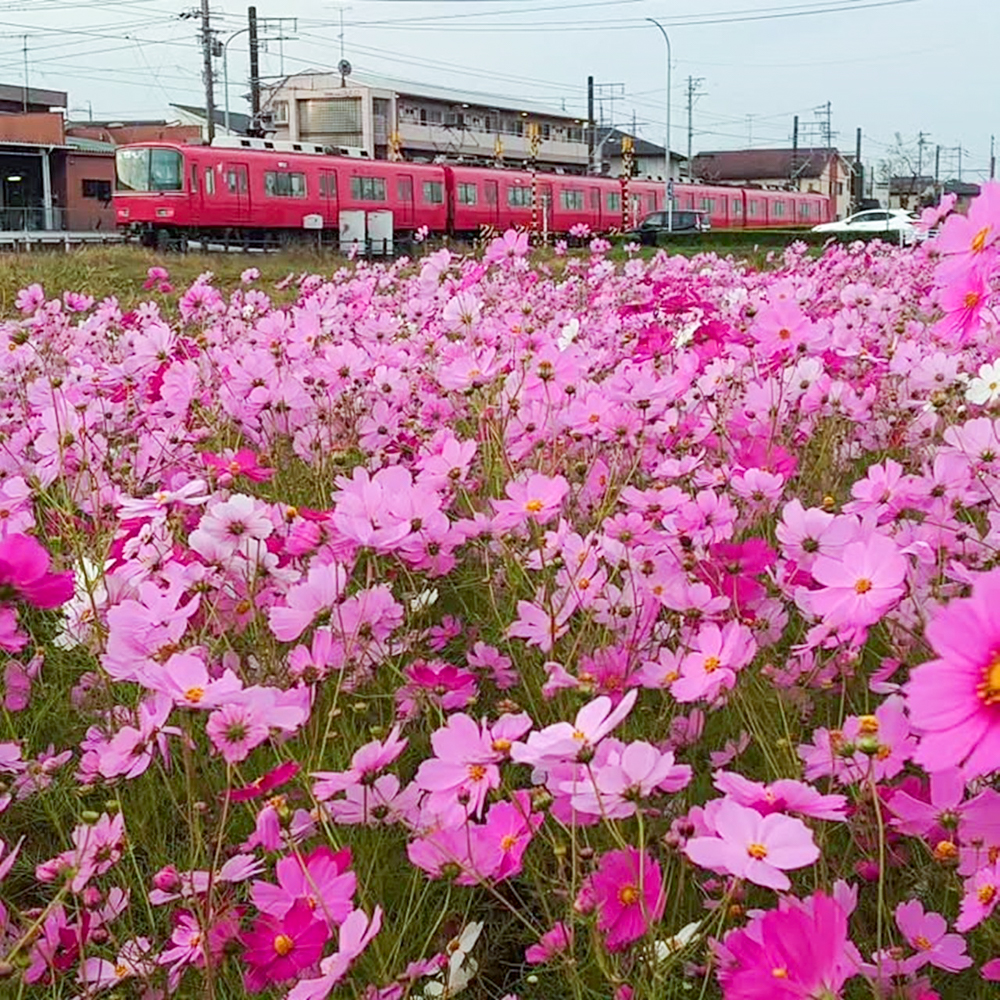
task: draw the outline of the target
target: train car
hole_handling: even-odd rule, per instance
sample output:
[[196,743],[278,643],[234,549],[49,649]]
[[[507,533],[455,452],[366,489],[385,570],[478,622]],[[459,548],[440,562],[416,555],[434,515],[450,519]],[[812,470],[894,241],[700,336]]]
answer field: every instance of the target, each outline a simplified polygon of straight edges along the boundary
[[250,245],[289,242],[304,232],[338,233],[341,211],[384,209],[392,211],[395,232],[404,235],[424,226],[435,233],[449,230],[449,204],[445,172],[443,167],[332,156],[304,149],[266,148],[143,143],[121,147],[116,154],[116,223],[146,243],[162,246],[181,244],[191,239],[244,243]]

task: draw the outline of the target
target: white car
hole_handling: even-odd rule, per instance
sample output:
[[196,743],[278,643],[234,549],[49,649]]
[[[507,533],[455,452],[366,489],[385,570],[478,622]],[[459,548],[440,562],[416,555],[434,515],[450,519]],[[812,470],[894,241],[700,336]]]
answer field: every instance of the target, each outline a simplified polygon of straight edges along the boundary
[[884,233],[889,240],[911,243],[925,237],[926,233],[917,227],[918,216],[901,209],[889,210],[880,209],[859,212],[844,219],[815,226],[812,231],[820,233],[857,233],[877,234]]

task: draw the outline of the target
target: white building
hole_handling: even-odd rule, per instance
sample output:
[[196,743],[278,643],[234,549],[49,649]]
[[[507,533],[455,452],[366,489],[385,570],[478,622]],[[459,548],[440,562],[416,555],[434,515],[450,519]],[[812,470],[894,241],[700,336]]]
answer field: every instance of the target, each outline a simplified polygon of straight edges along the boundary
[[338,72],[311,71],[289,76],[267,92],[263,105],[264,118],[275,138],[360,149],[370,158],[387,159],[398,153],[403,159],[416,162],[444,159],[487,165],[501,158],[509,164],[521,164],[530,158],[529,139],[533,125],[537,125],[540,140],[536,162],[544,169],[586,173],[589,161],[586,121],[527,101],[364,75],[342,78]]

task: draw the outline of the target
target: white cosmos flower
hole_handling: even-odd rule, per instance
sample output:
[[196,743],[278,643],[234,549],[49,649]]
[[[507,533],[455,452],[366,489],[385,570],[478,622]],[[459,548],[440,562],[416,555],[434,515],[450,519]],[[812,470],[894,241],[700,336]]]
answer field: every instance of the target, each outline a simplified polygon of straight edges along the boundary
[[662,962],[672,955],[686,947],[695,936],[700,925],[697,921],[685,925],[672,937],[665,940],[656,940],[654,944],[656,962]]
[[449,957],[448,966],[445,974],[446,978],[435,978],[424,985],[424,996],[436,1000],[447,1000],[466,988],[478,972],[478,963],[470,955],[483,929],[483,922],[474,922],[467,925],[458,938],[452,940],[447,947]]
[[574,317],[570,319],[562,329],[556,344],[560,350],[564,350],[570,346],[578,337],[580,329],[580,324],[578,319]]
[[979,367],[978,377],[971,379],[965,394],[970,402],[981,405],[991,404],[1000,399],[1000,360],[992,363],[985,363]]

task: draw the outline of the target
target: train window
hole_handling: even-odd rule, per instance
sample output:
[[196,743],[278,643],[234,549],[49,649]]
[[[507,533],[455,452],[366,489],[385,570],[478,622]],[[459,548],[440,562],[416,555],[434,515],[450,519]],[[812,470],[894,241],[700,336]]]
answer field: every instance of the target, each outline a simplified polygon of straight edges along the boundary
[[205,193],[211,195],[215,193],[214,168],[209,167],[205,169],[204,185]]
[[732,215],[738,216],[742,214],[742,204],[741,200],[737,198],[732,198]]
[[619,192],[612,192],[607,192],[606,206],[609,211],[621,211],[621,197]]
[[647,197],[647,211],[656,211],[656,194],[648,194]]
[[183,160],[181,154],[174,150],[153,148],[150,155],[150,182],[149,189],[156,191],[178,191],[183,189]]
[[406,176],[398,178],[397,183],[397,198],[405,203],[413,202],[413,189],[411,177]]
[[777,199],[773,204],[773,214],[776,216],[783,216],[785,207],[783,202]]
[[458,183],[457,188],[458,204],[476,205],[478,200],[477,195],[477,185],[473,183]]
[[498,200],[498,183],[495,181],[485,181],[485,200],[488,205],[496,205]]
[[[237,175],[235,169],[229,168],[226,173],[226,186],[229,193],[236,193],[237,189]],[[269,189],[268,194],[274,194],[275,192]]]
[[809,214],[809,209],[810,207],[808,203],[801,203],[799,207],[799,211],[800,217],[807,218]]
[[591,211],[598,212],[600,211],[600,191],[593,187],[590,191],[590,207]]
[[512,186],[508,188],[508,205],[512,207],[523,207],[531,205],[531,189],[527,187]]
[[192,193],[197,193],[198,189],[198,168],[196,164],[192,164],[190,175],[190,189]]
[[569,190],[565,189],[560,192],[560,197],[561,205],[564,210],[581,211],[584,209],[584,195],[583,191],[577,190]]
[[752,199],[749,202],[748,215],[752,216],[756,216],[758,212],[758,204],[756,200]]
[[353,176],[351,180],[351,195],[354,200],[373,201],[386,201],[386,183],[384,178]]
[[444,200],[443,183],[435,181],[423,181],[423,199],[425,204],[443,204]]
[[[264,174],[265,184],[265,194],[270,197],[283,197],[306,198],[306,179],[303,172],[269,171]],[[230,171],[227,178],[230,191],[234,191],[233,181],[234,173]]]

